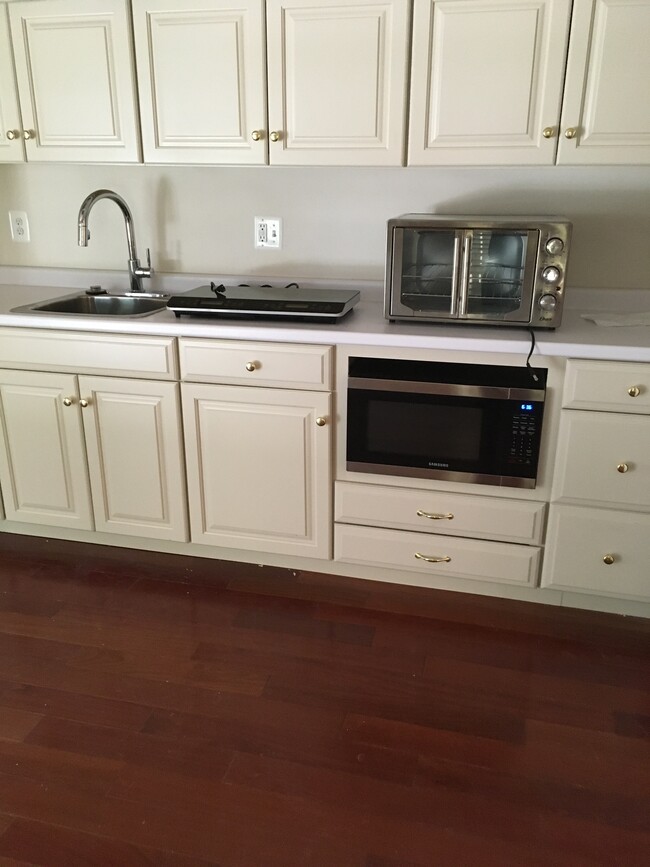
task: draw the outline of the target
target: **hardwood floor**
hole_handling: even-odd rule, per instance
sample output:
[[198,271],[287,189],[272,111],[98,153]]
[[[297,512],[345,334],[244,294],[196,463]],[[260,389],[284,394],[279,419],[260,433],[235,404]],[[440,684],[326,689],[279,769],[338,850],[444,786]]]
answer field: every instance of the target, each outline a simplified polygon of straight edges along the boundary
[[0,534],[0,865],[168,867],[572,867],[647,865],[650,849],[650,621],[275,569]]

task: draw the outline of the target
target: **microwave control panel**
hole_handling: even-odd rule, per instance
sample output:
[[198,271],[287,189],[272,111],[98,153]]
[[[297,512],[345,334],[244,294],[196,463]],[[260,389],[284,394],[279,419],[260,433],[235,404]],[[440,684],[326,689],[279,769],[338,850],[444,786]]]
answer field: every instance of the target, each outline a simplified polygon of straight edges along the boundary
[[535,403],[522,403],[519,407],[519,411],[515,411],[512,416],[511,439],[509,454],[509,463],[530,464],[536,462],[537,454],[536,441],[539,429]]

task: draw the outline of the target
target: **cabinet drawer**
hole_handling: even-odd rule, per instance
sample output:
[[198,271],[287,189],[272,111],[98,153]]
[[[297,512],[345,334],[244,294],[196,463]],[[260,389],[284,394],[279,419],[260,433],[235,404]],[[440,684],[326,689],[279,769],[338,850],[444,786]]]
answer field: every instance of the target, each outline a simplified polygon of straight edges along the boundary
[[553,500],[577,501],[614,507],[650,509],[650,418],[635,415],[589,412],[565,411],[562,416],[553,492]]
[[543,586],[617,597],[628,596],[641,599],[650,599],[650,515],[566,506],[552,505],[550,511],[547,546],[542,582]]
[[33,370],[51,370],[79,373],[91,373],[171,380],[178,379],[174,337],[154,337],[86,332],[59,332],[37,329],[3,328],[0,332],[0,367]]
[[179,343],[181,375],[183,380],[240,385],[252,385],[329,391],[332,386],[332,348],[328,346],[242,342],[229,340],[181,339]]
[[359,483],[338,482],[336,486],[335,507],[335,520],[339,522],[440,534],[469,536],[494,540],[539,544],[542,538],[545,512],[545,504],[451,493],[397,488]]
[[[371,565],[429,574],[437,578],[459,578],[534,586],[537,576],[541,549],[527,546],[438,535],[427,535],[403,531],[337,524],[335,528],[335,560],[342,562]],[[430,562],[423,558],[443,561]]]
[[618,412],[650,414],[650,364],[622,362],[617,363],[594,361],[570,360],[567,365],[563,399],[563,406],[570,408],[601,410]]

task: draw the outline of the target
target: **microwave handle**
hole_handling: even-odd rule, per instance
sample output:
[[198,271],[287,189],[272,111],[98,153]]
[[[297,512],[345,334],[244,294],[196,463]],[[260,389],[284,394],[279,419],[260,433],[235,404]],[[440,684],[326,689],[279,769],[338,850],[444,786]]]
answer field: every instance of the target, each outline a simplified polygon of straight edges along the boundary
[[462,234],[462,256],[460,270],[460,286],[458,312],[458,317],[463,317],[467,315],[469,284],[470,258],[471,254],[472,235],[471,231],[467,231]]

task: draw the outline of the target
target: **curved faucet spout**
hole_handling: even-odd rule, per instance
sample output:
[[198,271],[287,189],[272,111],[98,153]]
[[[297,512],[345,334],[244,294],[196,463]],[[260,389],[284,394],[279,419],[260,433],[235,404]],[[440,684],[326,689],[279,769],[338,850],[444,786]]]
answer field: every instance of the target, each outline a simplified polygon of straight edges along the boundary
[[102,199],[109,199],[117,204],[124,216],[128,250],[128,266],[131,292],[143,292],[142,279],[151,276],[153,272],[148,249],[147,253],[148,267],[142,267],[137,256],[135,236],[131,211],[123,198],[112,190],[101,189],[93,192],[86,197],[80,207],[78,218],[78,246],[87,246],[90,238],[88,227],[88,218],[95,203]]

